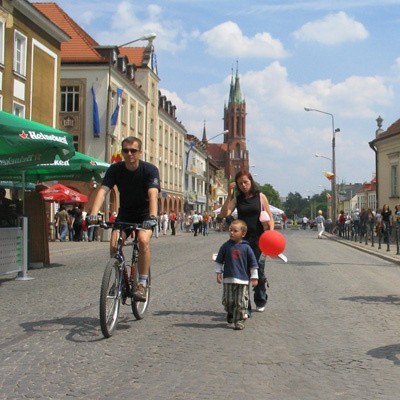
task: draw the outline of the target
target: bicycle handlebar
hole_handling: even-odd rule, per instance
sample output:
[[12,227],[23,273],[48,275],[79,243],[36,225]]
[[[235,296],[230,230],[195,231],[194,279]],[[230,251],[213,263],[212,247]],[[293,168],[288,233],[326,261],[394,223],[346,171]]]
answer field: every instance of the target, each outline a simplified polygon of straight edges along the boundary
[[89,225],[88,228],[93,227],[99,227],[103,229],[107,229],[114,228],[121,230],[125,229],[140,230],[145,230],[145,229],[141,223],[131,223],[119,221],[118,222],[114,221],[106,221],[101,223]]

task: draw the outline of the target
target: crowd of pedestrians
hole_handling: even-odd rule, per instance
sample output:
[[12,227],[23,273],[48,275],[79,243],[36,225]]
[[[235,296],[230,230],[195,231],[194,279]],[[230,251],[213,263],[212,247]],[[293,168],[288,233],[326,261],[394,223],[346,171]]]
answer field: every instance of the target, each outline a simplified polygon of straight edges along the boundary
[[315,222],[317,223],[318,237],[322,236],[321,229],[345,239],[368,243],[369,240],[373,246],[376,242],[380,246],[386,243],[388,251],[390,244],[395,244],[399,250],[400,238],[400,204],[395,206],[393,212],[387,204],[384,204],[382,208],[377,210],[366,208],[356,209],[350,212],[346,212],[340,209],[337,219],[336,224],[333,224],[331,220],[325,219],[320,210]]
[[[87,213],[82,205],[77,205],[67,208],[67,205],[61,205],[59,210],[55,216],[55,221],[54,225],[55,229],[55,240],[58,240],[62,242],[71,241],[79,242],[80,241],[84,241],[91,242],[100,239],[98,228],[91,227],[91,223],[87,220]],[[102,213],[99,213],[98,218],[99,221],[103,219]],[[110,221],[114,217],[115,219],[115,215],[110,215]]]

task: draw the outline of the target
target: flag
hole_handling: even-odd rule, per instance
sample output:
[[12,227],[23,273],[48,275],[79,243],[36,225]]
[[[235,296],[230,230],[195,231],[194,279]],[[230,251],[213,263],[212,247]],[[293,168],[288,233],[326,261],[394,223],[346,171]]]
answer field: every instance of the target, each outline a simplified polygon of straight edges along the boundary
[[185,170],[189,169],[188,168],[189,156],[190,151],[196,146],[196,143],[193,141],[191,141],[189,145],[189,147],[188,151],[186,155],[186,165]]
[[119,112],[121,101],[121,100],[123,89],[119,88],[117,88],[117,100],[115,109],[111,117],[111,126],[115,126],[117,123]]
[[98,106],[95,93],[94,91],[94,87],[92,86],[91,90],[93,99],[93,134],[95,138],[101,137],[100,136],[100,122],[99,115]]
[[122,155],[121,150],[116,150],[112,155],[111,159],[111,163],[114,163],[122,161],[123,159]]
[[331,181],[331,179],[332,181],[335,175],[331,172],[324,171],[323,173],[326,178]]

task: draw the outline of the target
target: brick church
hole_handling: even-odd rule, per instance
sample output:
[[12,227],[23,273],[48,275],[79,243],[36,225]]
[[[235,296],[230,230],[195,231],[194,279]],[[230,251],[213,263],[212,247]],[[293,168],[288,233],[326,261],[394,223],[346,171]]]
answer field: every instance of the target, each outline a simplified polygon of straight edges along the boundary
[[211,155],[213,160],[219,167],[225,171],[225,177],[229,180],[233,179],[238,171],[243,170],[249,170],[249,155],[246,146],[246,103],[242,96],[240,85],[239,73],[237,68],[235,78],[232,72],[228,103],[224,107],[224,131],[229,131],[224,136],[223,143],[208,143],[205,127],[203,133],[202,141],[207,147],[207,152]]

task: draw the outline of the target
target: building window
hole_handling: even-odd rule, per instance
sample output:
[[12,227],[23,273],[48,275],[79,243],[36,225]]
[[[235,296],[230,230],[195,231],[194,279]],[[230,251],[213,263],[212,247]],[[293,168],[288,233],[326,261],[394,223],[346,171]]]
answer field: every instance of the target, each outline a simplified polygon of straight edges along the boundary
[[126,103],[125,99],[121,99],[121,123],[125,124],[125,126],[127,121],[126,108]]
[[133,132],[135,132],[135,125],[136,121],[135,108],[134,104],[131,104],[130,109],[130,127]]
[[14,102],[13,103],[13,114],[19,117],[24,118],[25,118],[25,106],[21,104]]
[[140,109],[138,112],[138,131],[141,135],[143,132],[143,128],[144,124],[142,123],[144,122],[143,119],[143,113]]
[[27,41],[27,37],[23,35],[19,32],[15,30],[14,37],[14,71],[22,76],[26,76],[26,57]]
[[398,166],[396,165],[392,165],[391,168],[391,197],[395,197],[398,196]]
[[79,86],[61,86],[61,107],[60,111],[63,112],[78,112],[79,110]]
[[5,42],[5,24],[3,20],[0,20],[0,64],[4,64],[4,49],[5,45],[4,40]]

